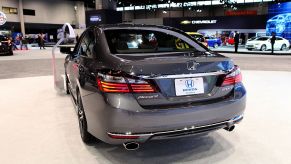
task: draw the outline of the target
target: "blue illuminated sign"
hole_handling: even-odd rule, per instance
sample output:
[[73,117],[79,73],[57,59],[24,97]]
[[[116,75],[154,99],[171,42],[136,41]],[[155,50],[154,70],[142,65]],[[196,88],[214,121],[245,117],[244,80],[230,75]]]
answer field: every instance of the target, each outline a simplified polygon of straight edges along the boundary
[[266,25],[266,31],[267,35],[271,35],[273,31],[278,36],[280,36],[286,39],[291,40],[291,2],[287,2],[285,3],[280,3],[274,4],[269,6],[269,18]]

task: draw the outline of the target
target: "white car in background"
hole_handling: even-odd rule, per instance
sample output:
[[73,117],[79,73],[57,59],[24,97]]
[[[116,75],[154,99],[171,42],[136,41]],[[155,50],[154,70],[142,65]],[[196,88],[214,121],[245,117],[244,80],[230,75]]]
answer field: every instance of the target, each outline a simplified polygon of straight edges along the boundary
[[[259,37],[253,40],[247,42],[245,46],[246,49],[251,50],[258,50],[262,51],[271,50],[271,36],[266,36],[264,37]],[[274,46],[274,50],[286,50],[288,49],[290,45],[289,41],[281,37],[276,36],[276,38]]]

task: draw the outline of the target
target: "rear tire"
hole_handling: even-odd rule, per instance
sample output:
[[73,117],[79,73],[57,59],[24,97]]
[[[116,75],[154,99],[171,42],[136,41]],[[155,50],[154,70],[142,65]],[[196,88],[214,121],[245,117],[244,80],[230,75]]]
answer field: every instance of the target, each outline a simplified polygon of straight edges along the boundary
[[287,49],[286,43],[285,45],[284,43],[281,47],[282,52],[283,51],[286,51]]
[[69,87],[69,82],[66,72],[65,74],[65,85],[66,89],[65,87],[66,93],[66,94],[70,94]]
[[87,130],[87,123],[85,114],[82,102],[81,96],[79,92],[77,94],[77,98],[78,118],[80,132],[81,138],[84,143],[88,144],[92,143],[94,138]]
[[265,44],[263,45],[262,45],[260,50],[262,51],[266,51],[266,47],[267,48]]
[[214,48],[217,48],[218,46],[218,44],[216,42],[214,45]]
[[9,53],[10,56],[13,56],[13,52],[12,49]]

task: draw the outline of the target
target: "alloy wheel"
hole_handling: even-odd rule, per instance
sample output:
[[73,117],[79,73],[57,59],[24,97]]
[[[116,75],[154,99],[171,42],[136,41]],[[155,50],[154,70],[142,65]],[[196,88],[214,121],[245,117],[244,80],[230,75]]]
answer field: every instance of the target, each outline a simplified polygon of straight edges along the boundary
[[266,45],[262,45],[261,47],[261,51],[266,51]]
[[284,51],[288,48],[287,47],[284,43],[281,47],[281,50]]

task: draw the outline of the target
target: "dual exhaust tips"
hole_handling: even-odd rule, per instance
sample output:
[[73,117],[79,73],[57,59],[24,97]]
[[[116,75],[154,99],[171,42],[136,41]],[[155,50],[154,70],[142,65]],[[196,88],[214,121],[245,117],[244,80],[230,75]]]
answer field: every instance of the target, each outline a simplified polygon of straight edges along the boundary
[[[135,142],[125,142],[127,143],[123,143],[123,145],[126,150],[133,151],[139,149],[140,146],[139,143]],[[224,129],[230,132],[234,130],[235,128],[235,126],[233,125],[231,126],[225,127]]]

